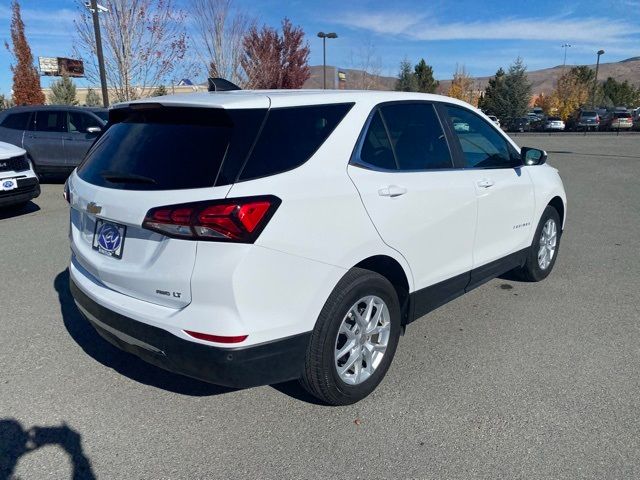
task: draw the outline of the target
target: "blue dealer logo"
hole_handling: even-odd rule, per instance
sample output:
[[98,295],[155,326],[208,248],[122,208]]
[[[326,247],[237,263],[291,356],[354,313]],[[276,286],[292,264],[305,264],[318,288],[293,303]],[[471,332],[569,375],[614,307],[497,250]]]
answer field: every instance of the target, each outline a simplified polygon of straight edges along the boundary
[[110,224],[104,224],[101,229],[98,238],[98,243],[100,247],[109,252],[113,252],[117,251],[121,244],[122,238],[118,229],[118,228]]
[[13,186],[13,181],[6,181],[3,183],[3,187],[5,188],[9,188]]

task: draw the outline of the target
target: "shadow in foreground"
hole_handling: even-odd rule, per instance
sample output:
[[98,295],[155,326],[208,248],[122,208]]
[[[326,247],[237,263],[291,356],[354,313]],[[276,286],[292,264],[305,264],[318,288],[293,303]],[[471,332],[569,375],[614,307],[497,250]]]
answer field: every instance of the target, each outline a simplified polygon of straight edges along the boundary
[[36,212],[40,210],[39,206],[31,201],[30,201],[25,204],[13,206],[8,206],[0,208],[0,220],[12,218]]
[[81,444],[81,435],[66,425],[44,427],[36,426],[25,430],[17,420],[9,418],[0,419],[0,480],[14,478],[13,474],[18,461],[22,456],[48,445],[57,445],[63,449],[69,457],[72,468],[72,480],[96,479],[91,466],[91,463],[84,453]]
[[69,289],[69,273],[67,269],[55,276],[54,286],[58,294],[64,325],[72,338],[87,354],[100,363],[135,381],[161,389],[189,396],[208,396],[226,393],[235,390],[214,385],[167,371],[149,364],[135,356],[118,349],[103,339],[83,317],[77,308]]

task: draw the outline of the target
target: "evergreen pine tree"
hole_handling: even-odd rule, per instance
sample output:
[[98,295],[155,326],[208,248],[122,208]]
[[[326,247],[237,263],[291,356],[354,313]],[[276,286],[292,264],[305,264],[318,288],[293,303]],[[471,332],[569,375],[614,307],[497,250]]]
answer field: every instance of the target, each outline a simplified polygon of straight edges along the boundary
[[154,97],[159,96],[163,96],[168,94],[168,92],[165,86],[164,85],[160,85],[152,92],[151,96]]
[[396,81],[395,90],[398,91],[416,91],[417,87],[416,78],[414,73],[412,70],[410,62],[405,58],[400,64],[400,69],[397,82]]
[[65,75],[51,85],[51,93],[49,98],[50,104],[73,105],[77,105],[78,103],[76,99],[76,88],[72,80],[67,76]]
[[417,91],[424,93],[434,93],[439,85],[439,81],[435,80],[432,67],[426,63],[424,59],[422,59],[414,66],[414,73]]
[[508,96],[505,78],[506,74],[502,68],[499,68],[494,77],[492,77],[489,81],[482,98],[482,105],[481,107],[486,113],[495,115],[499,118],[503,119],[507,116],[506,112],[507,108]]
[[104,105],[100,96],[94,89],[90,88],[88,88],[88,89],[85,101],[86,106],[94,107],[98,107]]
[[519,56],[510,67],[505,77],[505,83],[507,94],[507,103],[503,118],[515,118],[525,116],[528,110],[532,94],[532,85],[526,74],[526,67]]

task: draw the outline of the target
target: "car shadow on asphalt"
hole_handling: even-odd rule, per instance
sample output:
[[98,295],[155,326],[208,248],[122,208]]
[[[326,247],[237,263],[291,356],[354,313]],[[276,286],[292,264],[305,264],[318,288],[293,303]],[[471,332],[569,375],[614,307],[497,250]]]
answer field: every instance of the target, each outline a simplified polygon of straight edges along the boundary
[[[21,457],[42,447],[56,445],[63,449],[69,457],[72,469],[71,478],[75,480],[91,480],[96,478],[90,461],[83,451],[80,434],[65,424],[58,426],[36,426],[26,430],[15,418],[0,418],[0,480],[15,478],[14,474],[15,468]],[[43,467],[43,472],[47,470]]]
[[[82,315],[75,304],[69,289],[69,273],[67,269],[57,275],[54,281],[54,287],[57,291],[64,324],[71,337],[88,355],[102,364],[137,382],[184,395],[193,396],[213,396],[231,392],[239,390],[211,384],[170,372],[149,364],[135,356],[115,347],[102,338]],[[270,385],[277,391],[285,395],[310,404],[319,405],[325,405],[307,392],[300,385],[296,380],[278,384]]]
[[64,324],[71,337],[83,350],[87,354],[100,363],[137,382],[172,392],[190,396],[210,396],[222,394],[234,391],[235,390],[211,384],[173,373],[151,365],[131,354],[125,352],[113,346],[101,337],[83,317],[76,306],[69,289],[69,273],[66,269],[57,275],[54,281],[54,287],[57,291]]
[[0,209],[0,220],[12,218],[36,212],[40,210],[40,207],[32,201],[30,201],[23,205],[17,206],[10,206],[4,207]]

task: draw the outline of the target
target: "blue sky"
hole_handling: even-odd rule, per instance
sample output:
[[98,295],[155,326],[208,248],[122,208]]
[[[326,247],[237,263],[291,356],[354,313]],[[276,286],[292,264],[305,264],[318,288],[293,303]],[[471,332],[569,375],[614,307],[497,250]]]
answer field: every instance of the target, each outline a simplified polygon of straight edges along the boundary
[[[560,65],[563,59],[562,43],[572,44],[567,53],[567,64],[594,63],[595,53],[600,48],[607,50],[602,62],[616,61],[640,55],[640,0],[596,1],[548,0],[504,2],[495,0],[482,2],[470,0],[447,1],[443,0],[423,1],[414,0],[372,1],[303,0],[290,2],[273,0],[236,0],[236,5],[263,23],[278,25],[282,17],[287,16],[306,31],[311,50],[310,64],[320,64],[322,60],[321,41],[314,35],[321,30],[338,32],[339,38],[328,42],[328,63],[348,68],[357,64],[362,52],[369,46],[380,60],[383,75],[395,75],[400,61],[405,57],[414,62],[423,57],[434,67],[436,79],[450,78],[457,64],[463,64],[472,75],[491,75],[500,66],[507,66],[517,56],[523,57],[530,70]],[[71,54],[74,33],[73,20],[77,13],[78,4],[73,0],[21,0],[27,34],[34,56],[67,56]],[[10,56],[3,46],[0,51],[0,93],[9,94],[11,87]],[[0,43],[9,40],[10,0],[0,0]],[[188,0],[176,0],[187,10]]]

